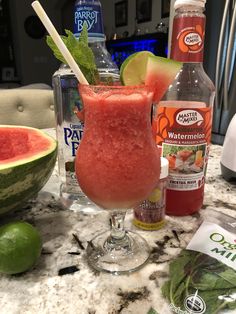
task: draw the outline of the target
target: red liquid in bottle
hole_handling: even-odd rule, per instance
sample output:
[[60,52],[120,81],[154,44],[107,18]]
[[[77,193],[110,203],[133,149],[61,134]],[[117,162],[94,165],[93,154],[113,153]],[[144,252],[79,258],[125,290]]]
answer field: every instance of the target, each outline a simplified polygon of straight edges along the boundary
[[166,202],[168,209],[167,211],[166,209],[167,214],[172,215],[179,216],[190,215],[200,210],[202,206],[203,202],[204,192],[204,185],[202,185],[202,187],[198,189],[191,191],[177,191],[168,189],[166,193],[167,202]]
[[162,147],[162,156],[169,160],[169,175],[166,198],[166,213],[170,215],[182,216],[191,214],[198,211],[202,206],[203,202],[205,177],[210,143],[212,119],[212,106],[214,98],[214,87],[211,81],[204,71],[202,64],[203,56],[205,17],[202,6],[186,4],[180,6],[178,3],[173,24],[171,55],[172,59],[183,62],[183,66],[173,82],[170,86],[166,94],[157,107],[157,113],[154,119],[154,125],[156,125],[156,143]]

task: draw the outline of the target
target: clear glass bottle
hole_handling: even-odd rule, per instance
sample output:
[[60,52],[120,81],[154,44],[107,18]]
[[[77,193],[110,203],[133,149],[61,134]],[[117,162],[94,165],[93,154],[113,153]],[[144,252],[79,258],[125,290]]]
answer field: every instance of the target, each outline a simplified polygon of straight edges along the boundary
[[54,90],[55,112],[57,124],[56,130],[58,143],[58,169],[61,182],[60,189],[60,199],[65,208],[76,210],[92,211],[97,210],[97,206],[88,200],[88,199],[81,190],[76,179],[74,169],[74,160],[76,151],[82,137],[84,125],[83,116],[83,107],[78,92],[78,81],[77,79],[69,67],[62,64],[58,71],[55,72],[52,79],[53,89]]
[[194,213],[200,209],[203,203],[205,177],[209,150],[212,120],[212,109],[214,98],[214,86],[204,70],[202,65],[205,27],[205,17],[204,13],[205,0],[177,0],[175,3],[175,13],[173,25],[171,52],[171,58],[177,61],[183,62],[183,66],[175,80],[170,86],[163,99],[158,105],[155,121],[157,128],[157,144],[162,146],[162,155],[168,159],[170,170],[167,189],[166,202],[166,213],[172,215],[186,215]]
[[[83,106],[78,91],[78,81],[73,73],[68,66],[63,65],[53,74],[53,84],[56,112],[58,148],[58,165],[61,182],[60,195],[63,205],[67,208],[75,210],[79,210],[89,212],[97,211],[98,207],[93,203],[84,195],[79,186],[76,179],[74,169],[74,160],[76,151],[82,138],[84,125],[83,116]],[[100,1],[88,1],[81,0],[75,2],[75,30],[75,34],[78,38],[82,29],[78,26],[83,25],[85,21],[84,17],[89,17],[86,21],[88,28],[88,36],[89,44],[93,51],[95,57],[95,61],[98,69],[101,81],[111,78],[115,81],[119,80],[119,71],[117,67],[113,62],[110,55],[106,49],[105,42],[105,35],[104,35]],[[91,28],[91,23],[97,28]]]

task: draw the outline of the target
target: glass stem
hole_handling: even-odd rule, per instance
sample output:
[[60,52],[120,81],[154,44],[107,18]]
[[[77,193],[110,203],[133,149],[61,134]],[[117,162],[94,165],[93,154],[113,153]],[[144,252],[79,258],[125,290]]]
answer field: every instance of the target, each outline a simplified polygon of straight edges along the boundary
[[124,250],[127,252],[131,250],[132,241],[125,231],[124,226],[125,211],[121,211],[117,210],[116,211],[112,211],[111,216],[111,231],[109,236],[106,241],[105,240],[104,246],[108,251],[112,251],[114,250],[119,251]]
[[126,234],[124,227],[124,221],[126,213],[125,211],[113,211],[111,215],[111,237],[115,240],[120,240],[124,238]]

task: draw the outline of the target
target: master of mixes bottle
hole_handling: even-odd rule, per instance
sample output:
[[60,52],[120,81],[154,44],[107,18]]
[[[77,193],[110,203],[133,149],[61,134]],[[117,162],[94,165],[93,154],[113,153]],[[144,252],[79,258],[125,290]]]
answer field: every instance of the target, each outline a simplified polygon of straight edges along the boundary
[[183,62],[183,66],[175,80],[170,86],[162,101],[158,104],[155,125],[157,126],[156,139],[158,145],[162,145],[162,155],[169,160],[169,176],[166,199],[166,213],[172,215],[186,215],[191,214],[199,210],[203,203],[204,189],[204,185],[211,133],[212,119],[212,107],[214,99],[214,85],[204,71],[202,63],[203,59],[203,53],[205,26],[205,16],[203,13],[206,0],[176,0],[174,7],[175,13],[173,24],[171,55],[172,59]]
[[[75,176],[74,167],[74,161],[75,155],[83,134],[84,123],[83,118],[83,107],[78,92],[78,82],[72,71],[67,66],[63,65],[59,69],[53,76],[53,84],[56,112],[58,148],[58,163],[60,179],[62,180],[60,191],[61,200],[65,207],[72,209],[90,211],[97,210],[97,206],[88,200],[79,187]],[[112,78],[114,81],[119,80],[119,72],[117,67],[113,62],[110,55],[106,49],[105,44],[105,35],[104,35],[100,1],[80,0],[75,2],[75,34],[78,38],[81,32],[84,22],[87,24],[89,45],[93,51],[101,80]]]

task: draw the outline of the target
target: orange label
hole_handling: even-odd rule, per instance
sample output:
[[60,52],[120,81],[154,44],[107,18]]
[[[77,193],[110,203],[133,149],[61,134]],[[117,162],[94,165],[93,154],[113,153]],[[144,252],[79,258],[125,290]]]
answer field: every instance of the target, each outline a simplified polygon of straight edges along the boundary
[[177,108],[169,106],[158,106],[156,117],[153,122],[153,128],[156,130],[155,135],[156,143],[162,146],[162,156],[168,159],[169,163],[169,170],[168,189],[184,191],[189,190],[194,190],[200,188],[204,182],[204,175],[206,169],[211,135],[212,117],[212,109],[204,107],[196,108],[192,107],[186,108]]
[[159,146],[164,142],[172,144],[183,145],[195,145],[207,142],[209,145],[211,137],[212,117],[212,108],[179,108],[158,106],[157,113],[154,119],[153,126],[155,133],[156,142]]

